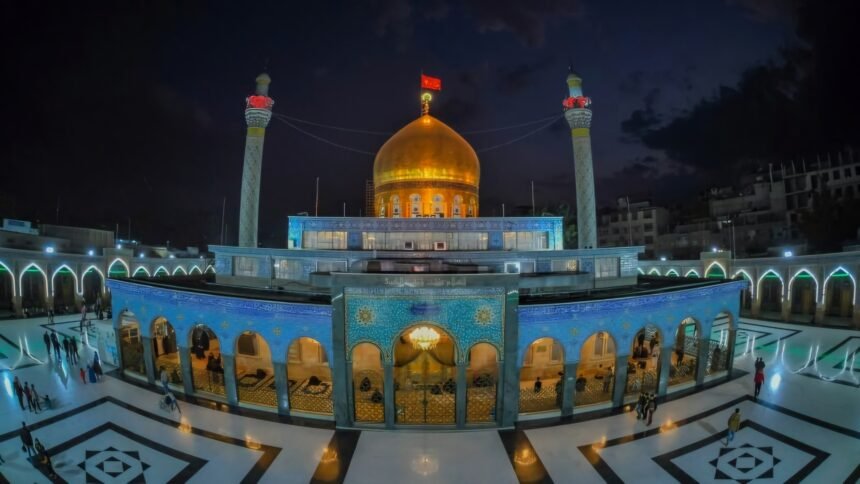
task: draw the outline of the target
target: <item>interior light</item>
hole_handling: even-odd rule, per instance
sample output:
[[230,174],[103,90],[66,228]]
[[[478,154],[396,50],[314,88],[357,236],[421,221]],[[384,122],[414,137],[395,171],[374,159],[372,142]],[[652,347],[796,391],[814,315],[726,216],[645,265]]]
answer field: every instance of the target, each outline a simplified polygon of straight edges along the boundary
[[665,261],[668,259],[664,256],[663,256],[661,257],[660,258],[661,261]]
[[45,250],[46,253],[54,253],[55,251],[54,247],[48,246],[50,247],[46,247]]
[[91,249],[87,251],[89,256],[93,256],[95,255],[95,251]]
[[120,243],[116,244],[116,249],[122,249],[122,245],[123,244]]
[[789,250],[785,250],[783,255],[785,256],[783,257],[791,257],[793,256],[793,252]]

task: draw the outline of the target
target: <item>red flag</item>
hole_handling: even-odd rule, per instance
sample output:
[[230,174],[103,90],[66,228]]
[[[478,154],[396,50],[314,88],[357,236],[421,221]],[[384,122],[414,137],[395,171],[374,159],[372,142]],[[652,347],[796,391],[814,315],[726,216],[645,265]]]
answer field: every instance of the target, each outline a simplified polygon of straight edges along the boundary
[[431,77],[423,74],[421,76],[421,88],[431,90],[441,91],[442,87],[442,82],[440,78]]

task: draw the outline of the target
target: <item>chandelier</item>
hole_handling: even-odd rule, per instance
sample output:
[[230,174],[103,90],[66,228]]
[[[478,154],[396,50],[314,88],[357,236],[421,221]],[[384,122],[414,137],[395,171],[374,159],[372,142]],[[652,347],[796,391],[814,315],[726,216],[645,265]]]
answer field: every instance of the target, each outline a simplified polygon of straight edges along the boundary
[[412,341],[413,347],[426,351],[435,348],[440,339],[440,334],[432,328],[425,326],[417,327],[409,333],[410,340]]

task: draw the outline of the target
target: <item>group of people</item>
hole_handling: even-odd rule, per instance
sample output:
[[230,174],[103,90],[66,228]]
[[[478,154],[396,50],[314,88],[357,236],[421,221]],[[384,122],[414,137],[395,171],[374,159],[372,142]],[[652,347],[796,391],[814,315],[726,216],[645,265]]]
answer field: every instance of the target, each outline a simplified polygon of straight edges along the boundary
[[73,364],[77,364],[79,359],[78,346],[77,338],[73,335],[70,339],[64,335],[61,343],[55,331],[48,331],[46,330],[43,336],[43,339],[49,359],[52,354],[52,349],[58,361],[62,358],[60,350],[62,346],[66,359],[70,361]]
[[[39,440],[34,438],[30,430],[27,426],[25,422],[22,422],[22,428],[20,433],[20,437],[22,442],[22,450],[26,451],[29,458],[35,456],[37,460],[37,465],[43,466],[51,481],[58,477],[53,468],[50,456],[47,450]],[[5,463],[0,457],[0,464]]]
[[647,425],[651,425],[654,413],[657,407],[657,398],[654,393],[640,392],[640,394],[636,406],[637,420],[647,420]]
[[[34,384],[25,382],[22,384],[17,376],[14,376],[13,386],[19,402],[22,411],[25,411],[24,400],[26,396],[27,408],[30,412],[38,413],[42,411],[42,408],[39,395],[36,390]],[[51,400],[46,394],[43,398],[46,409],[51,409]]]

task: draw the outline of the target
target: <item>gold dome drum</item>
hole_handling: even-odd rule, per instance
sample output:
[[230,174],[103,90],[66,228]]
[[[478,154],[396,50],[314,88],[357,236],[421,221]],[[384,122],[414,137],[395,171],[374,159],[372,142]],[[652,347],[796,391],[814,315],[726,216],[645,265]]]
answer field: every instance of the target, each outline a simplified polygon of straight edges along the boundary
[[423,115],[394,134],[378,151],[374,164],[375,215],[379,217],[478,217],[478,191],[480,176],[480,164],[476,153],[465,139],[444,123],[429,115]]

